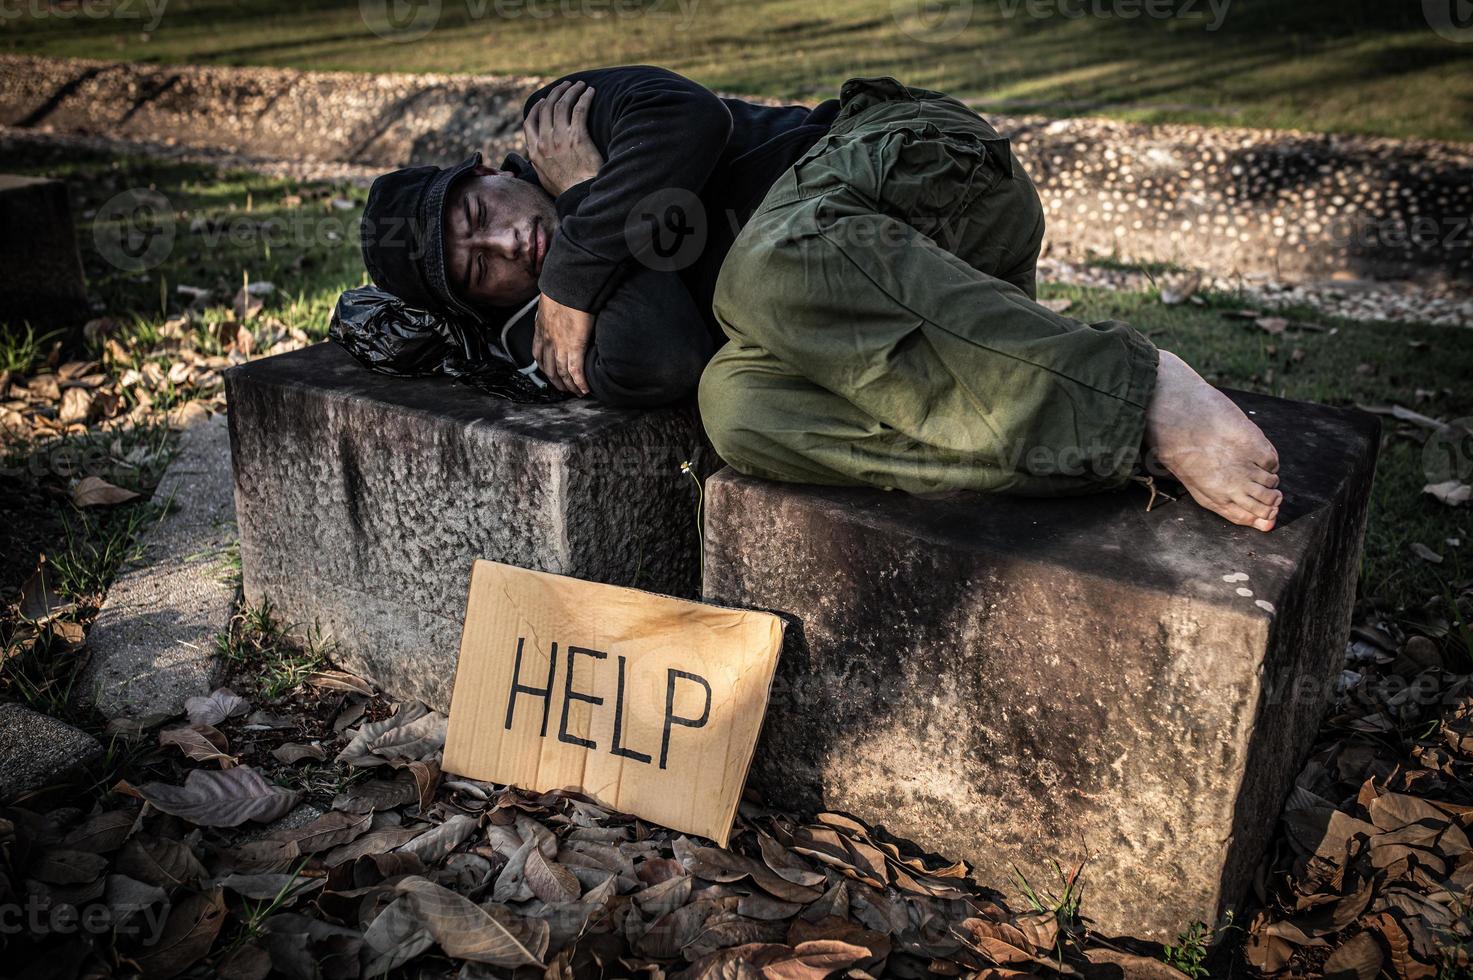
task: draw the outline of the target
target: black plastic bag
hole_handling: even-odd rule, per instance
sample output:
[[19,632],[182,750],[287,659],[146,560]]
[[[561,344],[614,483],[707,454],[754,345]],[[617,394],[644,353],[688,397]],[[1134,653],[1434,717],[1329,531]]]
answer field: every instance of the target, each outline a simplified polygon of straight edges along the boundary
[[391,294],[372,285],[346,290],[339,298],[331,318],[329,336],[366,367],[380,373],[404,377],[447,375],[497,397],[521,403],[549,403],[564,400],[571,395],[521,373],[497,344],[487,340],[480,325],[416,309]]

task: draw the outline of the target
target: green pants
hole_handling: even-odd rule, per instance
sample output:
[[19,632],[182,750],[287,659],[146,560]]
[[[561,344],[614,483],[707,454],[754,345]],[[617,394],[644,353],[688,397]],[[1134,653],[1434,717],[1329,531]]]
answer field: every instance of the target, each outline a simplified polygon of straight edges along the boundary
[[699,398],[704,425],[722,459],[743,473],[785,481],[898,488],[913,492],[983,490],[1048,495],[1107,489],[1124,483],[1137,460],[1157,364],[1157,349],[1134,329],[1116,320],[1086,325],[1035,303],[1035,269],[1045,222],[1034,186],[996,131],[967,106],[940,93],[905,87],[892,78],[854,78],[843,84],[840,115],[830,131],[777,181],[737,238],[721,268],[712,309],[729,340],[701,375]]

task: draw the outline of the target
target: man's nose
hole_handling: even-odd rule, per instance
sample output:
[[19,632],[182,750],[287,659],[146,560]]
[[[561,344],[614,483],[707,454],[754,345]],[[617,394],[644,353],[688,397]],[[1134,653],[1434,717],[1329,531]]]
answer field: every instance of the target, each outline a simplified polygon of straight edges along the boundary
[[473,231],[468,243],[473,250],[483,250],[507,258],[517,258],[520,253],[520,245],[515,229],[511,227],[494,227]]

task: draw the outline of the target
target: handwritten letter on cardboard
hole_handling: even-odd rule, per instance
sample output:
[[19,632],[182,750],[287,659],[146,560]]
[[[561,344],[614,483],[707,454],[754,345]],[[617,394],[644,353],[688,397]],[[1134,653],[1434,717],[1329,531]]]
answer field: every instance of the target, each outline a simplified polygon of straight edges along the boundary
[[768,613],[730,609],[477,559],[473,567],[443,764],[447,771],[531,790],[576,789],[612,807],[725,845],[757,741],[782,640],[782,620]]

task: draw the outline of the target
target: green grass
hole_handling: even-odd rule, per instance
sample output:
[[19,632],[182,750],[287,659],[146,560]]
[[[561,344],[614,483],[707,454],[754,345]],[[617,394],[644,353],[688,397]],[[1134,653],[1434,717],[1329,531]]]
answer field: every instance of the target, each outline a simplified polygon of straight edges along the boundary
[[31,366],[46,350],[51,341],[63,332],[58,330],[38,334],[28,323],[22,327],[0,332],[0,374],[9,371],[18,374],[26,373]]
[[[361,10],[375,8],[374,0],[332,0],[311,4],[274,0],[169,0],[151,31],[148,16],[77,17],[35,16],[33,3],[5,26],[0,51],[172,63],[253,64],[322,69],[551,75],[594,65],[660,63],[722,90],[809,101],[829,96],[850,76],[892,74],[911,84],[948,91],[993,111],[1104,115],[1128,119],[1287,128],[1473,141],[1473,43],[1449,40],[1431,29],[1419,3],[1246,0],[1197,0],[1062,0],[1064,15],[1059,0],[484,0],[443,0],[430,33],[417,37],[370,30]],[[117,0],[114,9],[146,15],[145,0]],[[1176,16],[1128,16],[1131,10],[1171,12]]]
[[226,662],[237,671],[248,673],[260,694],[270,701],[294,690],[311,674],[327,665],[329,649],[315,629],[300,629],[298,624],[285,624],[276,617],[268,601],[263,605],[245,607],[234,616],[227,632],[217,636],[216,648]]

